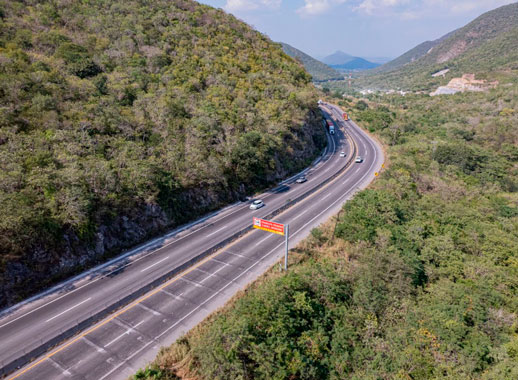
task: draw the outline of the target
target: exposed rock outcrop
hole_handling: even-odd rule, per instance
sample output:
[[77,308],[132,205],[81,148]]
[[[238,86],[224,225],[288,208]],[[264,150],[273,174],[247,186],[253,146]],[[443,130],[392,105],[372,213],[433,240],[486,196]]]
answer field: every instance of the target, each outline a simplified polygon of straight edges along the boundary
[[[116,215],[100,224],[86,241],[70,228],[63,234],[59,245],[51,246],[44,244],[34,245],[23,260],[9,261],[0,271],[0,308],[11,305],[85,269],[99,264],[113,256],[166,231],[240,199],[250,190],[243,183],[236,191],[226,188],[200,187],[187,189],[179,194],[175,201],[182,210],[183,220],[176,220],[168,216],[158,204],[143,204],[124,215]],[[313,110],[308,113],[304,124],[296,129],[297,141],[286,141],[286,149],[290,150],[294,159],[311,160],[318,154],[321,143],[325,137],[321,122],[320,113]],[[283,165],[279,157],[273,157],[276,170],[265,180],[265,184],[279,181],[301,168]]]
[[471,92],[487,91],[488,89],[496,87],[498,85],[498,81],[492,82],[488,82],[484,80],[475,80],[475,74],[465,74],[460,78],[454,78],[447,84],[449,85],[439,87],[438,89],[430,94],[431,96],[442,95],[447,95],[454,94],[460,92],[473,91]]

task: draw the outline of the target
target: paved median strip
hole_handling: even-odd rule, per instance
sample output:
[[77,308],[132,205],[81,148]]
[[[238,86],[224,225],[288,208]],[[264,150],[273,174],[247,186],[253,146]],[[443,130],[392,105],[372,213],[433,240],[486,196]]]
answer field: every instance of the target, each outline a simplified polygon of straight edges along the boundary
[[[317,189],[321,188],[327,183],[328,183],[338,175],[338,174],[343,171],[341,169],[338,173],[325,181],[319,186],[312,191],[310,191],[304,194],[299,198],[304,198],[310,194],[315,192]],[[143,270],[141,271],[143,271],[147,270],[164,261],[168,258],[169,258],[169,256],[151,265]],[[211,236],[225,229],[227,227],[224,227],[208,235],[209,236]],[[245,257],[245,256],[227,251],[227,253],[240,257]],[[216,273],[214,273],[205,279],[203,280],[205,280],[213,276]],[[302,216],[305,212],[303,212],[303,213],[296,217],[296,219]],[[47,355],[47,358],[50,358],[54,353]],[[73,341],[71,342],[67,342],[69,343],[65,345],[65,347],[70,345]],[[192,282],[185,279],[185,278],[181,278],[185,281],[189,282],[193,283]],[[80,305],[81,304],[78,304],[71,308],[72,309]],[[196,310],[192,310],[190,314],[189,312],[189,316],[191,314]],[[236,278],[236,279],[242,276],[244,273],[240,275]],[[83,336],[87,334],[88,332],[81,334]],[[120,316],[120,312],[119,312],[115,314]],[[344,167],[345,168],[349,167],[349,164]],[[257,263],[256,261],[252,266],[256,265]],[[56,318],[60,315],[58,315],[52,318]],[[70,310],[67,310],[62,313],[64,313]],[[130,356],[133,357],[136,353]],[[326,198],[331,195],[330,193]],[[222,269],[224,268],[220,268],[218,271]],[[197,284],[197,286],[200,286],[200,284]],[[57,350],[58,353],[61,350]],[[163,287],[161,286],[160,286],[159,289]],[[86,299],[83,303],[87,301]],[[127,358],[126,360],[127,360],[131,358]],[[138,350],[139,353],[141,350]],[[148,297],[144,297],[142,298],[146,298]],[[184,319],[186,318],[182,318],[182,320]],[[330,170],[330,169],[331,168],[327,169]],[[313,217],[312,221],[314,219]],[[262,240],[267,240],[265,239],[264,239]],[[206,303],[208,301],[207,299]],[[125,308],[126,310],[128,309],[126,308]],[[145,345],[148,346],[148,344]],[[298,198],[297,201],[299,200]],[[278,247],[274,248],[275,249]],[[266,256],[269,254],[265,255]],[[192,271],[192,266],[191,269]],[[103,324],[102,322],[101,325]],[[295,203],[294,201],[293,203]],[[281,211],[280,209],[279,211]],[[228,263],[227,265],[229,265]],[[212,298],[211,296],[210,298]],[[170,330],[169,328],[168,330]],[[91,329],[90,331],[92,331]],[[163,335],[162,333],[161,335]],[[33,367],[32,365],[31,367]],[[29,367],[28,369],[30,369]],[[24,370],[23,372],[25,372]],[[110,373],[112,373],[111,371]],[[334,141],[333,142],[334,144]],[[185,275],[185,272],[184,273]],[[195,285],[196,287],[196,284]],[[155,290],[156,292],[156,289]]]

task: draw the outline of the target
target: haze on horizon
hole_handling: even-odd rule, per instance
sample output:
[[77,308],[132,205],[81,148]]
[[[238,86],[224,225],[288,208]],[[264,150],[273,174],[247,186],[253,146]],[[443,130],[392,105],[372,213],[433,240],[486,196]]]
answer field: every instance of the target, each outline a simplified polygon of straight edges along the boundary
[[483,13],[503,5],[516,2],[516,0],[199,0],[199,2],[223,9],[251,25],[275,41],[285,42],[316,58],[321,58],[340,50],[352,55],[370,58],[377,57],[397,57],[424,41],[436,39],[468,23]]

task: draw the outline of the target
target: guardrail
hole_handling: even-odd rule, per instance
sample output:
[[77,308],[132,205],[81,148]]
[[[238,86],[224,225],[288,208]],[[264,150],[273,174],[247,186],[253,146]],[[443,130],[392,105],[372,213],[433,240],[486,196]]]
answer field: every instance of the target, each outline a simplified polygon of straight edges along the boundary
[[[2,363],[2,368],[0,368],[0,376],[4,376],[20,368],[64,341],[85,330],[115,311],[122,308],[148,292],[196,264],[218,250],[231,243],[252,230],[252,225],[250,224],[226,239],[180,265],[146,285],[137,289],[115,303],[108,305],[101,311],[95,313],[83,321],[78,321],[75,326],[61,331],[59,335],[44,342],[42,340],[39,346],[23,354],[24,355],[6,364]],[[264,217],[266,219],[272,218],[319,190],[342,174],[353,163],[357,150],[356,142],[351,138],[349,138],[353,145],[353,153],[344,166],[337,172],[322,182],[272,212]],[[344,129],[344,133],[347,137],[347,133]]]

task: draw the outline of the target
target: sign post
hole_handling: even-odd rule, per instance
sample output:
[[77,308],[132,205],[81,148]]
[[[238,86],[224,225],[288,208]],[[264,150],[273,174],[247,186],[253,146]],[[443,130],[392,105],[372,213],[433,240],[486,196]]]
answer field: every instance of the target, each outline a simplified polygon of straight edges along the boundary
[[285,238],[285,251],[284,268],[286,272],[288,269],[288,253],[289,247],[288,249],[289,243],[288,244],[289,238],[289,225],[285,225],[285,231],[286,229]]
[[266,220],[254,217],[253,220],[253,228],[260,229],[269,232],[285,236],[285,250],[284,265],[284,269],[287,270],[288,268],[288,260],[289,238],[289,225]]

